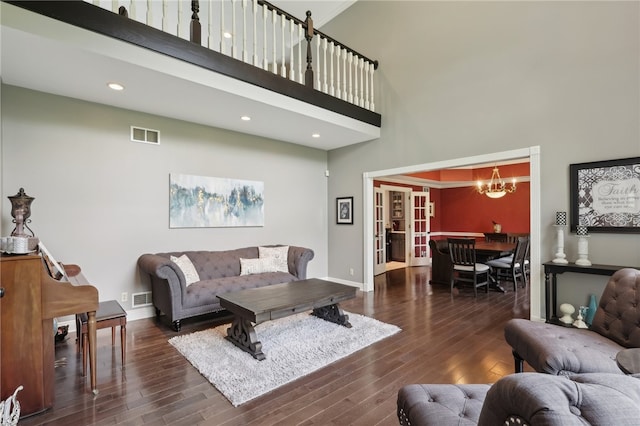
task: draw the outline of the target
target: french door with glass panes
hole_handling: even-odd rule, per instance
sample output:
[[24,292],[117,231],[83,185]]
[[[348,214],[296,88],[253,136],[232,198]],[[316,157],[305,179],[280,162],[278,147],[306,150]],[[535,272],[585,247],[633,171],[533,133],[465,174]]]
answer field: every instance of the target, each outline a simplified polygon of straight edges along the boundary
[[430,255],[428,241],[429,241],[430,227],[429,192],[416,192],[412,191],[410,194],[411,218],[411,231],[410,235],[411,247],[410,251],[411,256],[408,262],[411,266],[429,265]]

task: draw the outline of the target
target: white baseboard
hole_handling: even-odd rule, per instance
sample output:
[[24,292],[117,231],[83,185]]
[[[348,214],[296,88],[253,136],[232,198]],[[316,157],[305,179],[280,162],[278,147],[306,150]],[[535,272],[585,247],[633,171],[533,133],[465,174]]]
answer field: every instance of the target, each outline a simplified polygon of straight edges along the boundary
[[362,291],[364,287],[363,283],[356,282],[337,278],[326,277],[324,278],[320,278],[328,281],[332,281],[337,283],[351,286],[356,287]]

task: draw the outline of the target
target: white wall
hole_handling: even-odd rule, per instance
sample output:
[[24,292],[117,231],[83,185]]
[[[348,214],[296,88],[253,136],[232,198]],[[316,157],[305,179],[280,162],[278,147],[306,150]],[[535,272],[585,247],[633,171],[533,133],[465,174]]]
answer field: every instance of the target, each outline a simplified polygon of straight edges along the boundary
[[[2,89],[2,234],[8,234],[12,228],[8,196],[16,194],[21,186],[34,198],[30,227],[59,261],[81,265],[85,276],[98,288],[101,300],[120,299],[121,292],[149,291],[148,281],[137,272],[136,261],[142,253],[187,250],[220,250],[263,244],[281,243],[312,248],[316,254],[308,269],[308,277],[327,277],[327,215],[326,153],[319,150],[155,116],[85,102],[4,85]],[[210,228],[168,229],[169,173],[264,181],[265,187],[265,226],[246,228]],[[129,141],[130,125],[160,130],[162,143],[158,146]],[[130,311],[130,319],[150,314],[151,309]],[[122,304],[129,310],[131,301]]]
[[[543,261],[550,260],[555,252],[555,235],[551,226],[556,210],[569,210],[569,164],[640,156],[640,2],[497,2],[359,1],[322,28],[324,32],[381,63],[376,74],[379,112],[383,115],[380,140],[334,150],[329,153],[329,204],[337,196],[354,195],[355,222],[353,227],[336,226],[333,217],[329,218],[329,276],[348,278],[349,267],[356,267],[356,279],[363,279],[364,220],[360,215],[363,210],[363,173],[540,146],[541,176],[541,256]],[[592,261],[597,263],[640,266],[640,237],[628,234],[594,234],[589,241]],[[587,280],[583,275],[567,274],[561,277],[560,300],[583,305],[593,287],[581,285]],[[569,260],[577,258],[575,236],[566,236],[565,247]]]

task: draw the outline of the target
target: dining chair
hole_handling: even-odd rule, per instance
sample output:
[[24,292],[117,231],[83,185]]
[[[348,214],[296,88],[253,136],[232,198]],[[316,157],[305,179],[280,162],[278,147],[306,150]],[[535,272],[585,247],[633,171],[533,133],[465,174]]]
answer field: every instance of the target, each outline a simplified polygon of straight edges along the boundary
[[509,243],[513,243],[513,244],[517,243],[518,238],[521,237],[527,237],[531,234],[527,233],[507,233],[507,242]]
[[490,268],[486,264],[478,263],[476,261],[475,239],[471,238],[448,238],[448,245],[449,253],[452,265],[450,285],[452,293],[456,282],[465,282],[473,284],[474,294],[477,298],[477,287],[485,286],[485,290],[488,294],[490,276]]
[[507,233],[487,233],[485,234],[484,235],[485,241],[490,242],[507,242],[508,237]]
[[527,260],[529,248],[529,237],[518,237],[514,253],[510,256],[500,258],[487,261],[486,263],[491,269],[494,279],[498,283],[503,280],[512,281],[513,283],[514,291],[517,291],[518,279],[521,279],[525,288],[527,285],[527,274],[529,261]]

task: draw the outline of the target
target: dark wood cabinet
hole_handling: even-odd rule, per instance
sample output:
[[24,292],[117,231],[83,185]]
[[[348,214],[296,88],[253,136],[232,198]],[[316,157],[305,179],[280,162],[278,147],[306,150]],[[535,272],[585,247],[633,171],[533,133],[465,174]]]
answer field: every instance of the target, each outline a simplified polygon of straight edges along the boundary
[[391,261],[406,262],[405,244],[405,234],[403,233],[392,232],[390,235],[391,237]]

